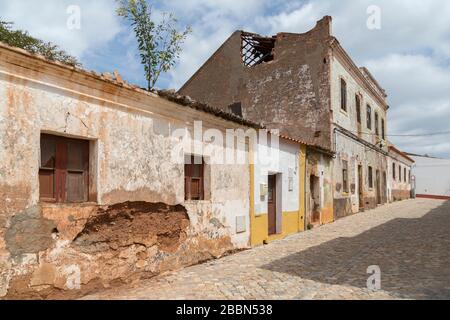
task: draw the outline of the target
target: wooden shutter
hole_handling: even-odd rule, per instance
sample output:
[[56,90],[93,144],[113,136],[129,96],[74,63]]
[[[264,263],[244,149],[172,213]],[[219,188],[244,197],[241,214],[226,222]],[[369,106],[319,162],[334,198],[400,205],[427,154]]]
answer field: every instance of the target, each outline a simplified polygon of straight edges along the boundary
[[89,193],[89,141],[72,139],[44,134],[41,134],[41,162],[39,174],[40,190],[40,198],[44,201],[52,201],[60,203],[69,202],[87,202]]
[[203,158],[200,164],[195,164],[195,159],[192,155],[190,158],[190,163],[185,163],[185,200],[204,200],[204,169]]
[[55,188],[56,149],[56,141],[54,137],[47,135],[42,135],[40,143],[40,147],[41,153],[39,175],[40,194],[40,198],[47,201],[56,201]]

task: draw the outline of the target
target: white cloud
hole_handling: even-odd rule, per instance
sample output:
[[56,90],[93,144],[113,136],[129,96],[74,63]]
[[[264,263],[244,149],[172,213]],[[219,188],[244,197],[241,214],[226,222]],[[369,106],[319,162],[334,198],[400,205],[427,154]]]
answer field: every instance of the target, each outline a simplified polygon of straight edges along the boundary
[[[114,1],[108,0],[98,0],[94,1],[84,0],[20,0],[12,1],[2,0],[0,3],[0,17],[4,20],[14,22],[17,28],[23,29],[29,31],[31,35],[40,38],[44,40],[53,42],[58,45],[69,53],[80,58],[87,52],[101,47],[113,39],[120,31],[120,24],[114,9]],[[71,5],[76,5],[80,7],[81,11],[81,30],[74,29],[70,30],[67,26],[67,21],[69,17],[66,9]]]
[[[170,85],[177,88],[185,82],[233,31],[242,27],[251,31],[269,35],[284,31],[303,33],[314,27],[316,21],[326,15],[333,16],[333,32],[358,65],[367,66],[387,91],[391,107],[388,125],[391,133],[423,133],[441,131],[447,131],[450,114],[450,94],[447,89],[450,82],[450,69],[444,65],[450,61],[450,25],[447,20],[450,15],[450,2],[437,0],[421,1],[364,0],[360,1],[347,0],[335,1],[331,0],[311,1],[278,1],[271,9],[266,5],[261,4],[246,6],[244,1],[219,1],[198,0],[190,2],[186,14],[190,16],[189,9],[198,13],[194,18],[199,20],[193,24],[195,32],[186,44],[180,63],[170,74]],[[391,137],[393,141],[406,150],[420,153],[422,151],[438,155],[450,156],[450,148],[447,136],[435,136],[431,145],[430,138]],[[368,30],[366,23],[368,18],[367,9],[370,5],[378,5],[381,10],[381,30]],[[170,1],[168,9],[181,7]]]
[[[241,29],[269,35],[284,31],[301,33],[310,30],[323,15],[331,15],[333,19],[333,33],[358,65],[366,65],[389,94],[390,111],[388,123],[390,133],[423,133],[447,130],[450,117],[450,94],[448,88],[450,81],[450,25],[447,20],[450,15],[450,2],[439,0],[340,0],[293,1],[275,0],[220,0],[168,0],[154,3],[158,12],[162,10],[173,12],[180,19],[180,27],[188,24],[193,27],[193,32],[186,41],[179,64],[160,81],[163,86],[179,88],[234,31]],[[117,67],[127,79],[144,83],[134,42],[129,39],[130,34],[121,33],[120,19],[115,16],[115,0],[45,0],[41,1],[25,0],[0,0],[0,17],[15,21],[19,27],[29,30],[35,36],[54,42],[71,53],[86,59],[87,64],[108,72]],[[430,138],[391,137],[393,141],[406,150],[414,152],[450,156],[449,136],[437,136]],[[81,5],[82,12],[82,30],[69,32],[66,27],[66,7],[73,4]],[[366,23],[368,16],[366,11],[369,5],[378,5],[381,10],[381,30],[368,30]]]

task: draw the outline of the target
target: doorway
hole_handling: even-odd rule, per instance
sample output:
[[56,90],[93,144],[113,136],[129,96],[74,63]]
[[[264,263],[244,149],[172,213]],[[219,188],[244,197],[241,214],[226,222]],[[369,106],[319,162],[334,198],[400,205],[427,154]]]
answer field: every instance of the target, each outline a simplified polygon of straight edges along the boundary
[[380,172],[378,169],[376,172],[376,197],[377,205],[381,205],[382,204],[381,199],[381,185]]
[[314,224],[320,223],[320,214],[321,216],[320,207],[320,179],[314,175],[310,175],[310,209],[311,223]]
[[363,167],[360,165],[358,165],[358,188],[359,204],[359,208],[360,210],[364,210],[364,186],[363,171]]
[[277,233],[277,227],[276,229],[277,223],[277,190],[276,181],[277,183],[276,175],[269,175],[268,178],[268,231],[269,235],[273,235]]

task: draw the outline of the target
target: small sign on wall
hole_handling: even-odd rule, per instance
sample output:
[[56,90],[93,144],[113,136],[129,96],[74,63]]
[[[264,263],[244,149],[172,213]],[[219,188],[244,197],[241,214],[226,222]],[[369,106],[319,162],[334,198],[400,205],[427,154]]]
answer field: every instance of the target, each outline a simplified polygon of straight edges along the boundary
[[268,185],[266,184],[260,184],[260,196],[262,197],[266,197],[268,194]]
[[246,232],[246,217],[244,216],[239,216],[237,217],[236,218],[236,233],[242,233]]

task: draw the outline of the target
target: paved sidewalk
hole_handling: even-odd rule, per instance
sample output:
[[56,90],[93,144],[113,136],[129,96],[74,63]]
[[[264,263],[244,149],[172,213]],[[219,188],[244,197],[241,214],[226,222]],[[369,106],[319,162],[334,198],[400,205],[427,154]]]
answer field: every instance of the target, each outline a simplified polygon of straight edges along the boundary
[[[84,299],[387,299],[450,299],[450,202],[430,200],[410,200],[384,206],[377,209],[345,218],[334,223],[310,231],[295,235],[283,240],[207,263],[195,266],[140,282],[137,286],[115,288],[84,297]],[[377,265],[381,270],[381,291],[372,292],[367,289],[367,267]]]

